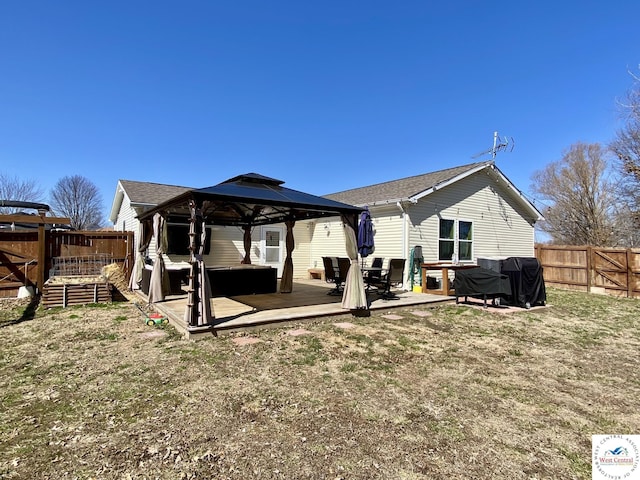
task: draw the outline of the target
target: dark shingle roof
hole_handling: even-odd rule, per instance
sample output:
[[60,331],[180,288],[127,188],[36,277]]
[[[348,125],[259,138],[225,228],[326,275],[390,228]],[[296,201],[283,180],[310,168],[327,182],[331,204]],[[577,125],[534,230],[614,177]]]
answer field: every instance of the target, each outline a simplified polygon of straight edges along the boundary
[[331,194],[323,195],[327,198],[353,205],[364,205],[391,200],[397,200],[409,198],[444,182],[451,180],[456,177],[483,165],[491,164],[492,162],[483,161],[433,172],[386,182],[364,187],[347,190]]
[[170,185],[154,183],[125,180],[119,180],[131,202],[135,204],[142,204],[157,205],[177,196],[193,188],[187,187]]

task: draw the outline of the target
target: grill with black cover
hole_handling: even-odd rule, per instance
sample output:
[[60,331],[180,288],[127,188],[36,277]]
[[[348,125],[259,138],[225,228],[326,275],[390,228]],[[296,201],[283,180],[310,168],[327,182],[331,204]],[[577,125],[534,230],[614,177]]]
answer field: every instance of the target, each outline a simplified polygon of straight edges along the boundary
[[487,299],[493,299],[495,303],[500,303],[499,298],[509,298],[512,293],[510,281],[508,276],[490,269],[482,267],[466,269],[456,271],[454,281],[454,287],[457,304],[459,297],[465,297],[483,298],[485,307]]
[[546,290],[543,278],[543,270],[541,265],[537,258],[533,257],[509,257],[501,262],[501,272],[509,277],[512,294],[508,301],[510,305],[526,308],[537,305],[545,305],[546,301]]

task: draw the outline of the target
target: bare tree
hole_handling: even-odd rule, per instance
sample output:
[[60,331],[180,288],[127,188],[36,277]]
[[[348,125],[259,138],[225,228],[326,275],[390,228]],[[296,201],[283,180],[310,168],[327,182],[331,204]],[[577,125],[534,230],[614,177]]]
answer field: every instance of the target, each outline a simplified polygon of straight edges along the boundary
[[72,227],[79,230],[93,230],[99,228],[102,224],[102,212],[101,208],[102,199],[98,189],[91,181],[82,176],[75,175],[73,176],[66,176],[59,180],[53,188],[50,195],[51,206],[56,214],[69,218]]
[[[12,177],[8,175],[0,173],[0,200],[21,201],[27,202],[42,203],[44,195],[43,190],[34,180],[21,180],[17,177]],[[18,207],[0,207],[0,213],[5,214],[11,214],[23,210]]]
[[[626,123],[624,127],[617,132],[616,136],[609,146],[618,159],[618,166],[621,173],[620,184],[620,201],[624,206],[630,218],[626,219],[628,227],[631,231],[627,232],[628,238],[638,238],[640,234],[640,77],[630,72],[634,82],[632,87],[627,93],[626,99],[620,103]],[[636,246],[640,244],[636,242],[626,246]]]
[[535,172],[533,176],[533,189],[549,207],[544,212],[545,220],[540,225],[540,229],[550,235],[554,243],[574,245],[612,246],[617,243],[615,229],[616,197],[615,192],[616,182],[611,177],[611,169],[606,156],[607,151],[598,144],[575,143],[565,152],[562,159],[552,163],[542,170]]

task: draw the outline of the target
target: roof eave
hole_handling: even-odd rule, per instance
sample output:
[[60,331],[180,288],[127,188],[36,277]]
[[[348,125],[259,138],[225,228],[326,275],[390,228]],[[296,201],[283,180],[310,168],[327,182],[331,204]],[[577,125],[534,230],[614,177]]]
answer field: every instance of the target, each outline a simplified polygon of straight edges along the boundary
[[496,165],[492,165],[491,169],[493,174],[500,178],[506,184],[507,188],[511,190],[522,203],[524,207],[530,211],[532,215],[535,222],[538,222],[544,220],[544,216],[542,214],[525,196],[500,170]]
[[492,160],[482,165],[480,165],[448,180],[437,184],[413,196],[409,197],[413,203],[437,191],[461,180],[482,170],[486,169],[494,175],[502,180],[507,188],[514,193],[517,198],[526,210],[530,212],[534,223],[544,220],[543,215],[524,195],[499,169]]
[[464,172],[449,179],[439,183],[427,189],[409,197],[412,202],[416,202],[422,198],[433,193],[438,190],[446,187],[480,171],[488,167],[493,166],[493,162],[491,161],[484,164],[475,167]]

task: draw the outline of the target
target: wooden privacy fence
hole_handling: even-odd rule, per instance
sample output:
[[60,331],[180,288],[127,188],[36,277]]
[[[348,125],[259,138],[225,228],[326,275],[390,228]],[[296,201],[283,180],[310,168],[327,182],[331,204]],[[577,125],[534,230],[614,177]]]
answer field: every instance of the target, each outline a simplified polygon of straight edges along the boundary
[[[0,231],[0,297],[16,296],[19,286],[36,285],[40,290],[50,274],[67,275],[93,274],[97,268],[110,263],[120,263],[127,280],[131,273],[134,255],[133,232],[69,231],[47,231],[44,237],[44,242],[39,241],[38,231]],[[41,263],[38,259],[45,259]]]
[[640,298],[640,249],[606,248],[583,246],[565,246],[538,244],[535,247],[536,256],[542,265],[545,284],[549,285],[578,290],[635,298]]

